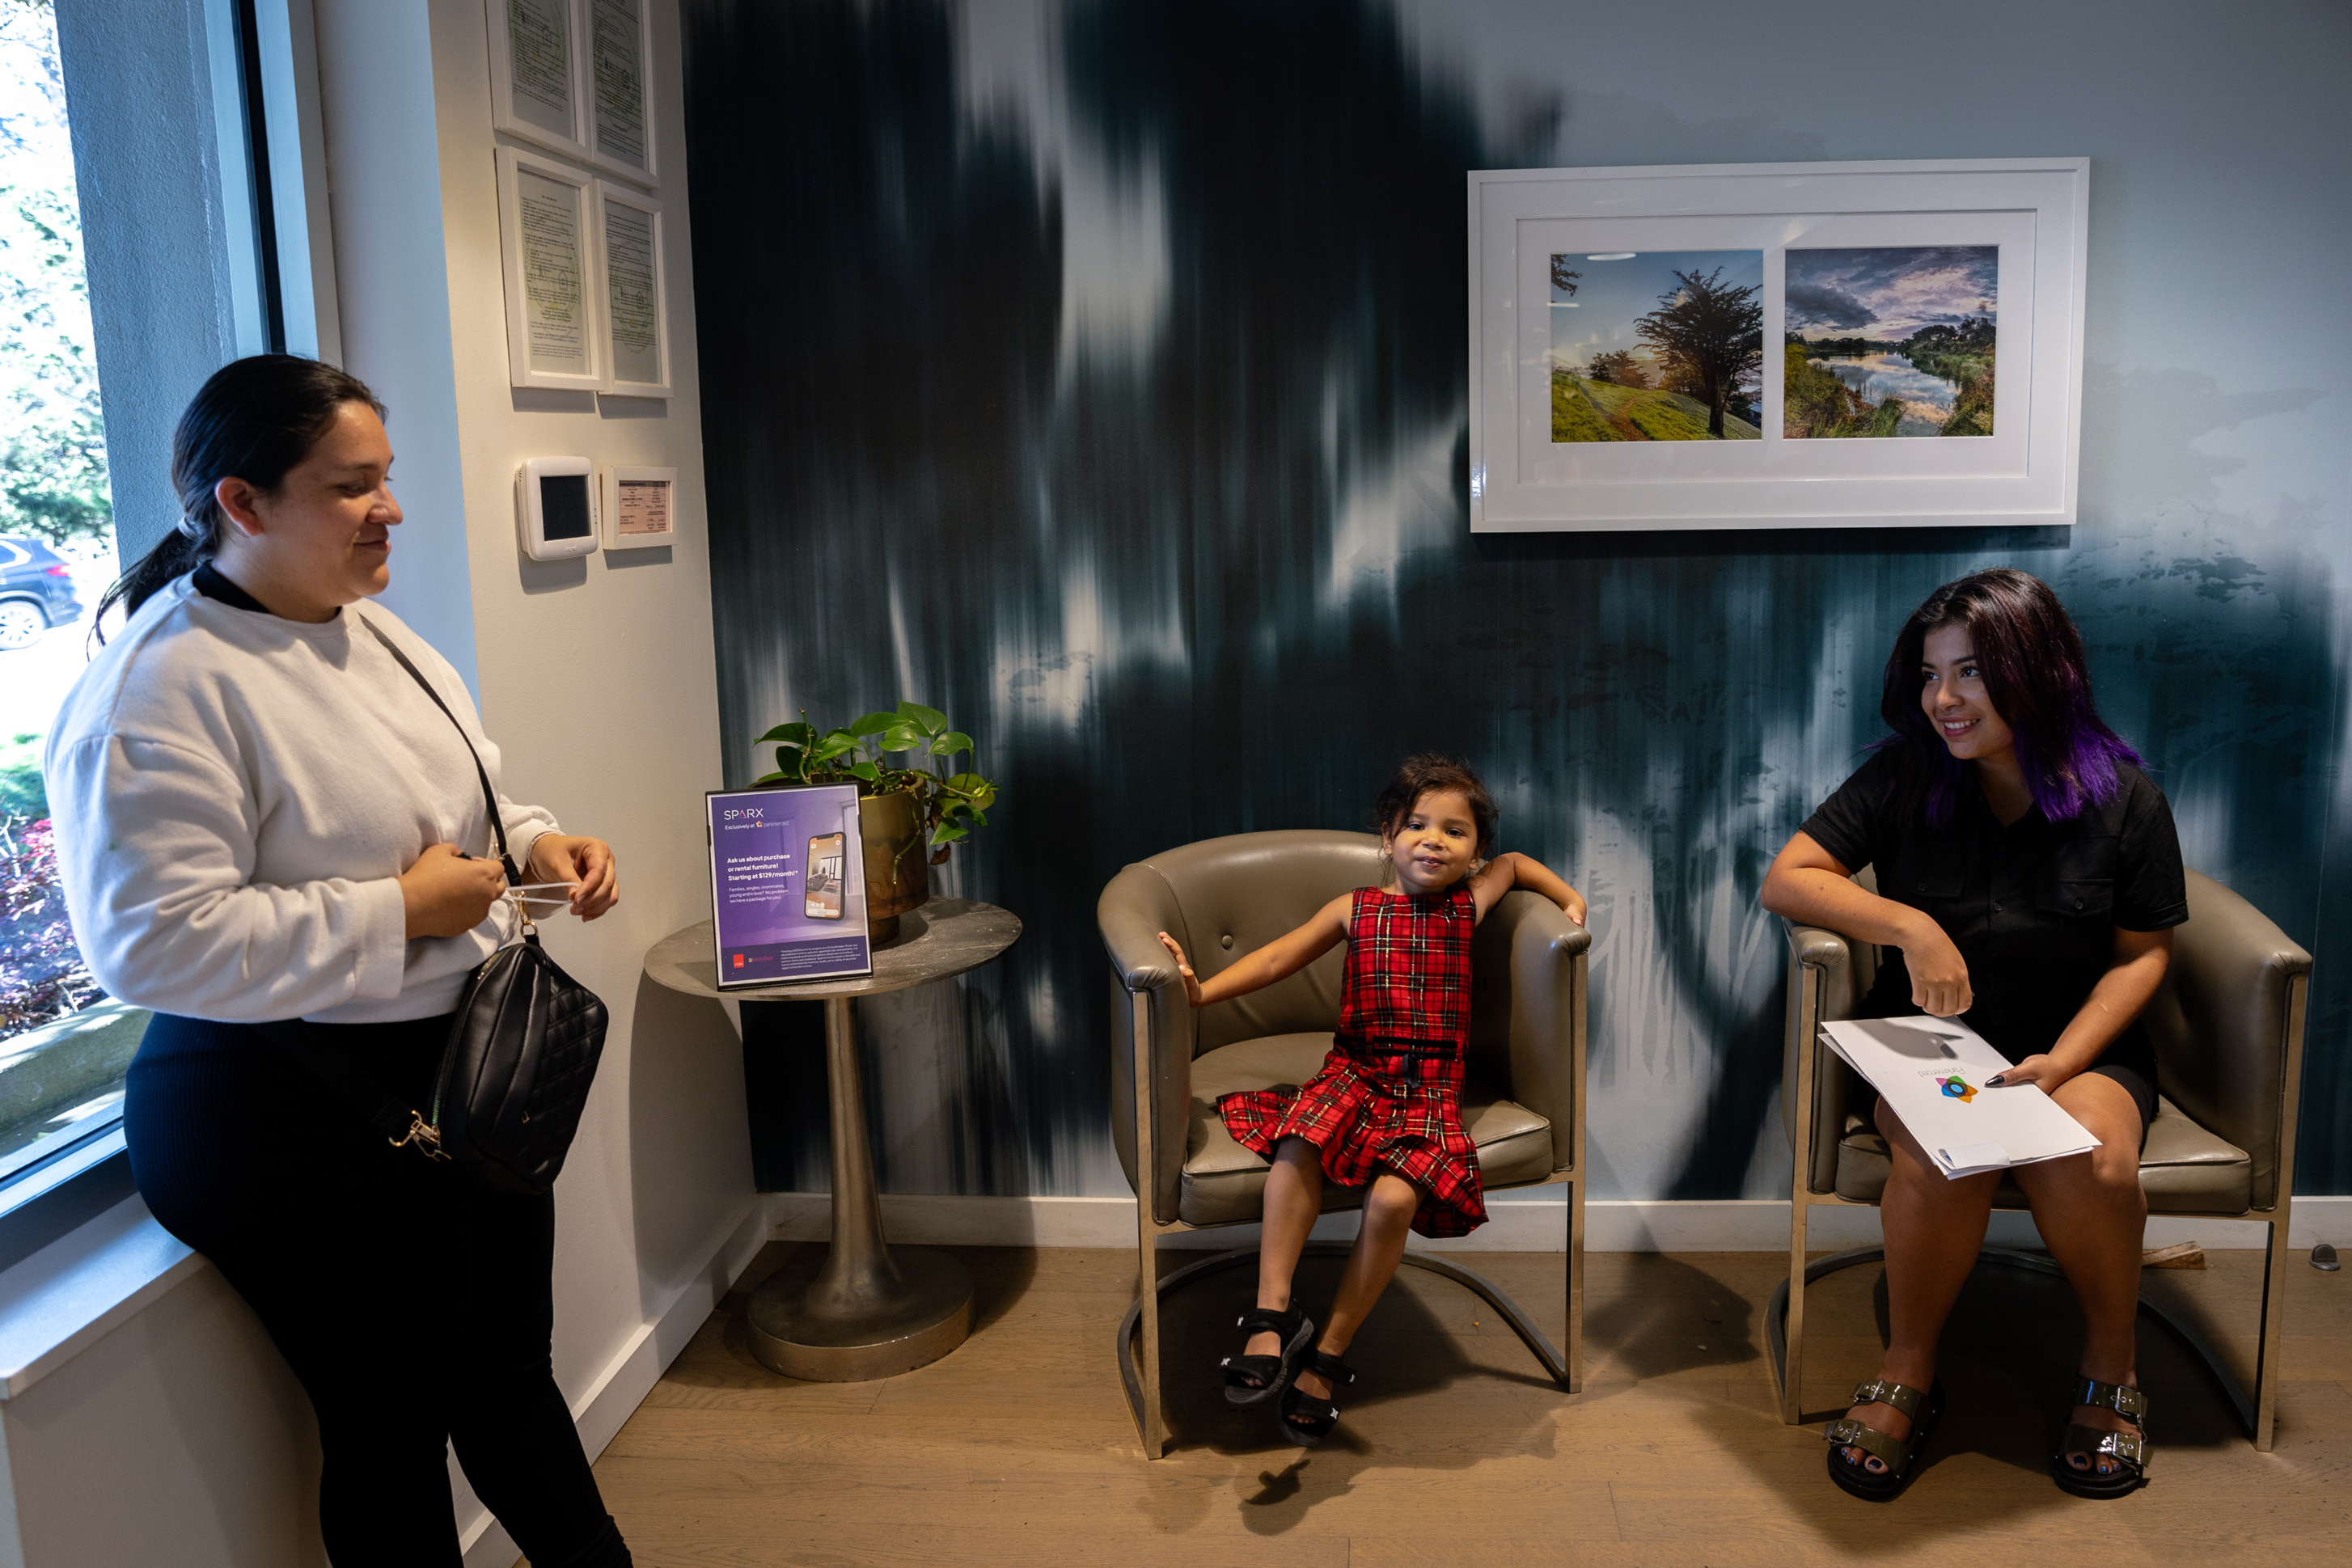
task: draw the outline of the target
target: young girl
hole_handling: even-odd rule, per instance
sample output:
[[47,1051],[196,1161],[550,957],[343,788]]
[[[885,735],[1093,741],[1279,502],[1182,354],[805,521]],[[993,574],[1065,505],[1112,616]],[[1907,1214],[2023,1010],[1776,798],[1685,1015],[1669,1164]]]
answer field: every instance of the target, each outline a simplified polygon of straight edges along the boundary
[[[1253,1336],[1223,1364],[1228,1403],[1247,1407],[1278,1400],[1282,1432],[1292,1443],[1312,1448],[1330,1434],[1340,1414],[1331,1394],[1357,1375],[1339,1359],[1400,1263],[1408,1228],[1429,1237],[1463,1236],[1486,1221],[1475,1151],[1462,1128],[1459,1103],[1470,1018],[1472,930],[1505,892],[1522,886],[1551,899],[1581,925],[1586,901],[1552,872],[1522,854],[1492,855],[1496,810],[1486,789],[1465,765],[1437,756],[1414,756],[1402,766],[1377,800],[1374,815],[1390,868],[1385,886],[1360,888],[1327,904],[1301,927],[1249,954],[1203,985],[1174,939],[1160,932],[1195,1009],[1251,992],[1289,977],[1341,942],[1348,943],[1341,1011],[1332,1048],[1319,1071],[1301,1088],[1227,1094],[1218,1107],[1235,1140],[1268,1158],[1256,1309],[1239,1322]],[[1290,1301],[1294,1270],[1319,1211],[1326,1176],[1345,1186],[1365,1186],[1360,1231],[1314,1354],[1306,1354],[1316,1327]]]

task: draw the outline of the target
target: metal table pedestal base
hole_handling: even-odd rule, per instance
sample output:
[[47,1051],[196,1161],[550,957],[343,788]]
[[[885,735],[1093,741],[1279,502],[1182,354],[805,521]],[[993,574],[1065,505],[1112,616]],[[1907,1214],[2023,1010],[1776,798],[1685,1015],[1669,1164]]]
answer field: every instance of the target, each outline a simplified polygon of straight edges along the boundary
[[964,1342],[971,1324],[972,1281],[964,1267],[944,1253],[924,1249],[892,1248],[886,1256],[894,1281],[872,1281],[865,1291],[841,1289],[844,1282],[826,1279],[839,1255],[784,1267],[756,1289],[745,1314],[748,1345],[762,1364],[786,1376],[806,1381],[866,1381],[897,1375],[938,1360]]

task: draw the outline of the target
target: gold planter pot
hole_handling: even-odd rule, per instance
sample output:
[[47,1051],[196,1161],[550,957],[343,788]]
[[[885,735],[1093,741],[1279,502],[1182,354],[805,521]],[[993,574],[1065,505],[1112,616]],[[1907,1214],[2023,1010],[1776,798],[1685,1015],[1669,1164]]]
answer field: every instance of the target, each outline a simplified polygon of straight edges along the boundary
[[870,937],[878,944],[897,936],[900,915],[921,906],[930,896],[928,854],[912,790],[863,797],[859,800]]

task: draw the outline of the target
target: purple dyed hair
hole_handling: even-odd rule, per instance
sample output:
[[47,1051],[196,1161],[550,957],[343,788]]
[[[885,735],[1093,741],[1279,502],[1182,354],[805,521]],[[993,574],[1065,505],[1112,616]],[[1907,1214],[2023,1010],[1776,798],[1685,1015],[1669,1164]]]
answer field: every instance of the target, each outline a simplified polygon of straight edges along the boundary
[[1955,623],[1968,628],[1992,706],[2013,732],[2015,752],[2036,806],[2054,823],[2113,800],[2122,787],[2118,768],[2143,759],[2096,715],[2080,632],[2051,588],[2027,572],[2005,568],[1979,572],[1938,588],[1906,622],[1885,669],[1881,713],[1895,734],[1877,745],[1895,748],[1910,761],[1909,805],[1937,829],[1951,821],[1965,774],[1926,716],[1921,704],[1925,638],[1934,630]]

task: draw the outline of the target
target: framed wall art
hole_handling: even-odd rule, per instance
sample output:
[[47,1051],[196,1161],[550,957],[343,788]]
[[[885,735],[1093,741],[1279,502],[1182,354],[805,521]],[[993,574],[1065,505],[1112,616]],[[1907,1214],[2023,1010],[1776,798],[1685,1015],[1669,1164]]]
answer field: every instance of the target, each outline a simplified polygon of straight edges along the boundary
[[1470,488],[1473,531],[2073,524],[2075,517],[2089,161],[2059,159],[1475,171],[1469,175]]
[[602,281],[596,180],[569,165],[514,148],[499,148],[496,152],[510,384],[519,387],[603,391],[607,382],[596,287]]
[[660,203],[644,193],[602,180],[596,185],[598,277],[594,303],[607,365],[600,390],[607,393],[646,397],[667,397],[671,391],[666,324],[666,282]]

